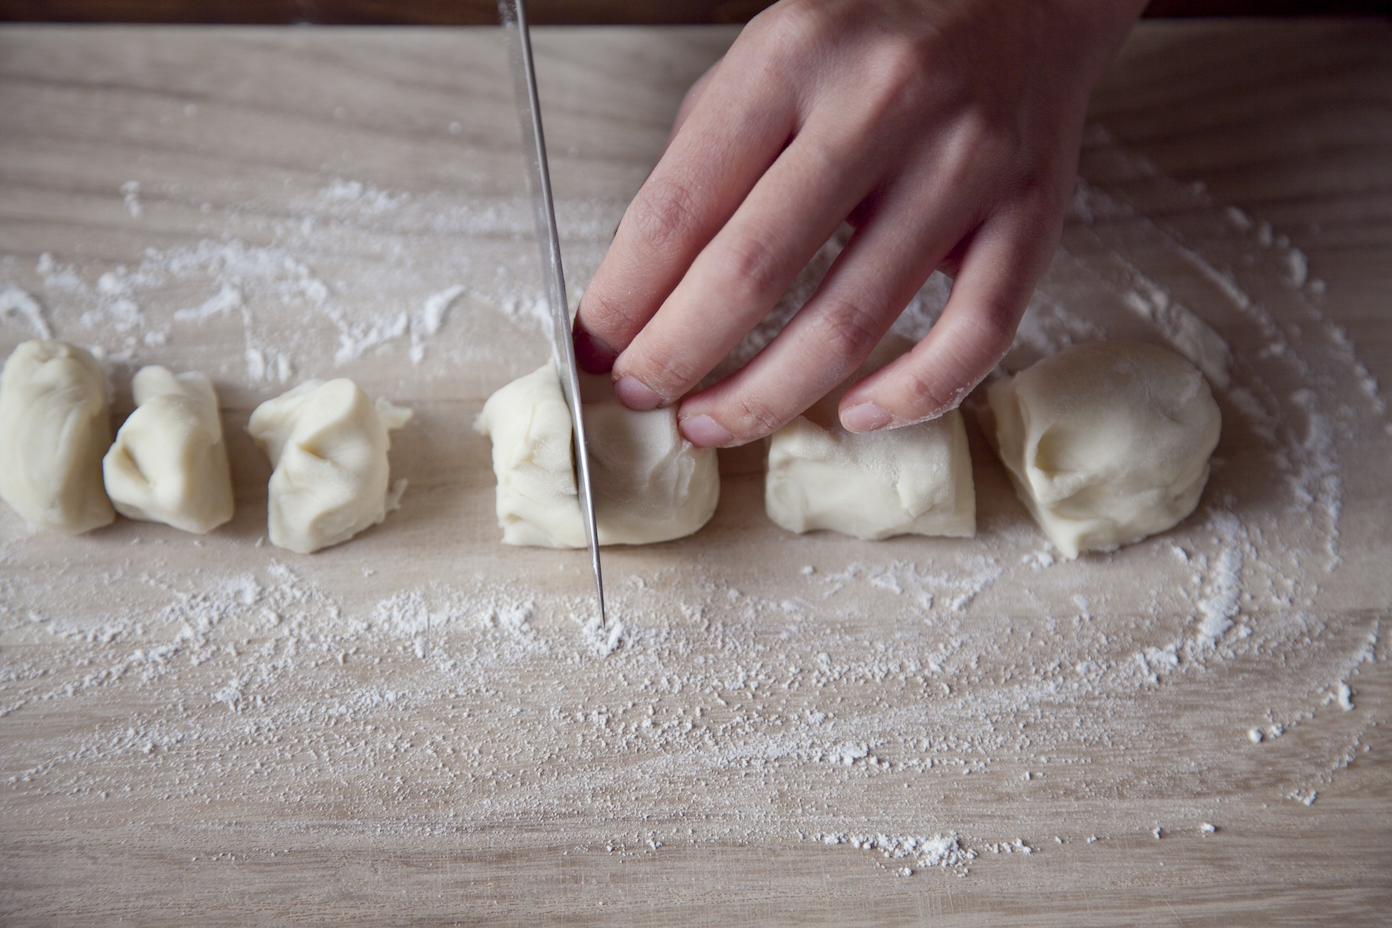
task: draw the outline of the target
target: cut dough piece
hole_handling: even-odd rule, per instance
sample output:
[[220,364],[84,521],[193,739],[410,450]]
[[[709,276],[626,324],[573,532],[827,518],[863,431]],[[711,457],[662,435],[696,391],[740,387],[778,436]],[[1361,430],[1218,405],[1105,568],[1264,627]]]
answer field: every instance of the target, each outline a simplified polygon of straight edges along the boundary
[[103,372],[89,352],[59,341],[38,340],[21,343],[8,358],[0,375],[0,496],[28,523],[74,535],[111,523],[116,515],[103,487],[101,458],[111,443],[109,412]]
[[710,520],[718,503],[720,486],[717,451],[712,448],[698,448],[680,436],[675,407],[641,412],[628,409],[617,400],[610,377],[582,375],[582,407],[585,419],[600,544],[650,544],[694,534]]
[[350,379],[342,378],[326,382],[311,380],[260,406],[253,412],[247,430],[270,459],[274,469],[268,487],[269,537],[273,544],[300,553],[309,553],[344,541],[384,519],[388,511],[395,508],[406,483],[402,480],[389,490],[388,431],[405,425],[412,413],[379,398],[375,404]]
[[[604,545],[655,543],[689,535],[703,526],[714,513],[719,493],[718,461],[714,449],[698,449],[679,436],[674,409],[634,412],[620,405],[607,378],[583,376],[582,406],[586,422],[599,543]],[[492,439],[492,456],[497,485],[496,508],[505,544],[582,549],[586,542],[574,471],[570,417],[555,367],[550,363],[498,390],[488,399],[474,426]]]
[[1209,474],[1209,458],[1219,438],[1221,416],[1205,378],[1194,366],[1173,351],[1153,345],[1127,342],[1098,342],[1074,346],[990,387],[984,425],[1022,500],[1056,546],[1070,559],[1087,550],[1109,550],[1170,528],[1193,511]]
[[233,518],[234,506],[229,467],[215,392],[209,379],[199,371],[176,374],[161,366],[143,367],[131,381],[136,407],[117,433],[116,440],[102,462],[106,489],[118,512],[132,519],[159,521],[188,532],[203,534]]
[[893,334],[883,339],[853,376],[771,437],[765,486],[766,515],[781,527],[797,533],[825,529],[872,541],[903,534],[967,537],[975,535],[975,497],[970,457],[962,414],[955,409],[933,421],[869,433],[850,433],[840,426],[837,408],[841,397],[851,385],[913,348],[912,340]]
[[491,438],[493,467],[496,479],[496,513],[505,544],[557,548],[579,548],[587,546],[573,465],[571,419],[554,366],[549,364],[502,387],[490,396],[474,424],[474,429]]
[[770,444],[765,492],[766,513],[777,525],[797,533],[825,528],[864,539],[879,539],[905,534],[968,537],[975,535],[975,497],[965,429],[960,411],[955,409],[935,420],[884,431],[856,434],[835,425],[824,427],[801,415],[774,433]]

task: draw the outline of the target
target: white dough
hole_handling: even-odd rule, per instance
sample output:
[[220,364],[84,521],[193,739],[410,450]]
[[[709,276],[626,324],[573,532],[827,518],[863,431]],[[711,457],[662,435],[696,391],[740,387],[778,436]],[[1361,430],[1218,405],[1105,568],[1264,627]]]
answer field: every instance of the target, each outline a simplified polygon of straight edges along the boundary
[[106,489],[117,511],[129,518],[161,522],[200,535],[232,519],[234,506],[230,474],[215,392],[208,378],[198,371],[175,374],[161,366],[143,367],[132,380],[132,389],[137,407],[123,424],[103,462]]
[[712,448],[697,448],[679,434],[675,408],[637,412],[624,407],[615,396],[610,378],[582,375],[582,408],[585,419],[600,544],[650,544],[694,534],[712,518],[718,502],[720,488],[717,451]]
[[834,424],[824,428],[801,415],[774,433],[770,445],[765,490],[766,513],[773,522],[794,533],[828,529],[864,539],[880,539],[903,534],[969,537],[975,534],[975,501],[970,458],[962,415],[955,409],[935,420],[889,430],[855,435]]
[[28,523],[74,535],[111,523],[116,516],[102,484],[102,457],[111,442],[109,414],[103,372],[87,351],[55,340],[39,340],[21,343],[8,358],[0,375],[0,496]]
[[395,508],[405,481],[389,489],[389,430],[403,426],[412,414],[381,399],[374,404],[352,380],[341,378],[326,382],[311,380],[257,407],[246,428],[258,445],[266,452],[274,468],[268,487],[269,539],[276,545],[303,554],[346,541],[355,534],[382,521],[389,510]]
[[[586,422],[599,543],[604,544],[647,544],[683,537],[700,529],[713,515],[719,495],[718,461],[714,449],[698,449],[679,436],[674,409],[637,412],[626,409],[616,399],[607,378],[585,377],[581,403]],[[586,542],[574,470],[570,416],[554,365],[548,364],[498,390],[488,399],[474,427],[492,439],[492,459],[497,482],[497,513],[505,544],[581,549]]]
[[1022,500],[1056,546],[1070,559],[1087,550],[1109,550],[1171,528],[1194,510],[1209,473],[1208,460],[1218,441],[1221,418],[1207,381],[1193,365],[1174,352],[1155,345],[1125,342],[1098,342],[1074,346],[990,387],[984,424]]
[[968,537],[975,535],[975,497],[970,457],[962,414],[956,409],[933,421],[858,435],[840,427],[837,406],[846,388],[914,347],[911,340],[892,334],[881,341],[853,377],[771,436],[765,485],[766,515],[781,527],[797,533],[825,529],[869,540],[905,534]]
[[487,400],[473,427],[491,438],[493,467],[496,479],[496,511],[505,544],[560,548],[578,548],[587,546],[573,465],[571,419],[554,366],[549,364],[502,387]]

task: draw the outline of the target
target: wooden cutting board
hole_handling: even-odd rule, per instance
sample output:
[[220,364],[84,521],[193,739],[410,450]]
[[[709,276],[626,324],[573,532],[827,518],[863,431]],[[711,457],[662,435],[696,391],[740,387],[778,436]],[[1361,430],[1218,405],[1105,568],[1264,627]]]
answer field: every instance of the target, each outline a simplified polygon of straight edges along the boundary
[[[1033,526],[973,427],[979,537],[875,542],[781,532],[762,516],[761,448],[722,453],[722,502],[712,523],[689,540],[604,554],[617,625],[607,637],[591,629],[586,555],[499,545],[486,441],[470,425],[489,392],[546,359],[539,283],[502,39],[493,30],[10,28],[0,31],[0,352],[43,332],[100,350],[109,368],[116,422],[130,410],[129,377],[147,362],[208,372],[221,396],[240,509],[234,522],[202,539],[130,520],[77,539],[32,533],[8,510],[0,512],[0,916],[6,924],[338,922],[977,924],[1260,923],[1385,924],[1392,859],[1386,622],[1392,598],[1388,415],[1375,379],[1392,377],[1387,307],[1392,177],[1381,93],[1392,74],[1385,23],[1143,25],[1098,93],[1062,247],[1005,366],[1012,370],[1075,340],[1134,336],[1189,353],[1213,380],[1226,421],[1212,480],[1197,514],[1172,532],[1116,553],[1063,562]],[[539,30],[536,53],[569,277],[579,293],[661,145],[682,92],[734,39],[728,29]],[[344,376],[416,413],[393,439],[393,473],[410,481],[401,509],[350,543],[306,558],[273,548],[263,536],[267,465],[243,431],[252,408],[305,379]],[[946,292],[935,278],[904,323],[922,330]],[[830,256],[822,254],[780,311],[791,312]]]

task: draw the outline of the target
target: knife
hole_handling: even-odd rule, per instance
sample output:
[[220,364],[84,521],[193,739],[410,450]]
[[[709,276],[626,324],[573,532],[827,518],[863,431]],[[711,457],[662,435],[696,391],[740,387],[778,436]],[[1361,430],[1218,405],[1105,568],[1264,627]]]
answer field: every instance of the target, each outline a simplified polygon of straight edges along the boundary
[[572,323],[567,301],[556,219],[524,0],[498,0],[499,15],[508,40],[523,146],[541,261],[551,315],[553,352],[564,396],[571,415],[578,491],[596,587],[601,629],[607,622],[586,436],[582,414],[579,383],[572,336]]

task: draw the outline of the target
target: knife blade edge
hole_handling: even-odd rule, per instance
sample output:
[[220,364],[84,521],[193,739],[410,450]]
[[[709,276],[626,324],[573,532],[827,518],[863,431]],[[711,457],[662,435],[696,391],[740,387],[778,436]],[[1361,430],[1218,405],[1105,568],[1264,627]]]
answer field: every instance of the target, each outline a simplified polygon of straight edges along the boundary
[[524,0],[498,0],[500,19],[508,37],[509,53],[528,177],[543,273],[545,277],[552,324],[552,350],[564,396],[571,414],[577,487],[598,600],[600,628],[605,628],[607,621],[587,440],[582,413],[580,387],[572,337],[572,322],[567,300],[557,224]]

